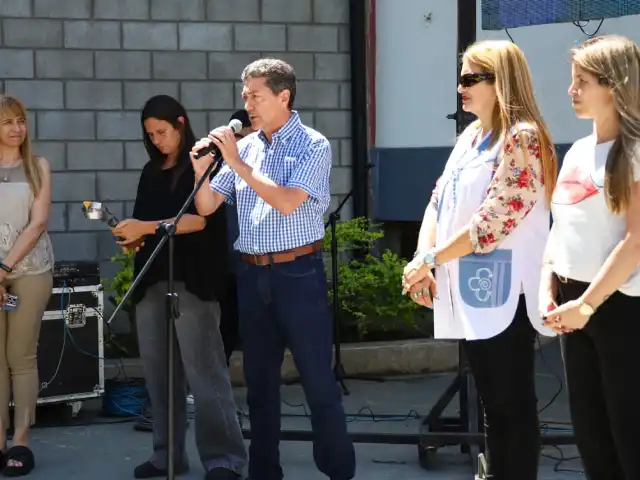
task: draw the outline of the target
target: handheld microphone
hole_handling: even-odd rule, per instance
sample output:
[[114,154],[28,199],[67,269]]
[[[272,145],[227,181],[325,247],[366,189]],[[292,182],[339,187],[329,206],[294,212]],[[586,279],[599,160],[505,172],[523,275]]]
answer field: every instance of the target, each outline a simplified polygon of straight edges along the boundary
[[[212,142],[209,146],[201,149],[195,154],[195,159],[199,159],[211,153],[215,156],[220,154],[218,147]],[[229,122],[228,126],[232,129],[234,133],[238,133],[242,130],[243,126],[241,121],[237,119],[233,119]]]
[[[86,218],[92,220],[99,220],[105,222],[109,227],[114,228],[120,222],[107,208],[106,204],[100,202],[86,201],[82,201],[83,205],[82,210]],[[124,239],[120,237],[116,237],[120,242]]]
[[82,201],[83,206],[82,210],[86,218],[93,220],[100,220],[108,224],[109,227],[113,228],[120,222],[107,208],[106,204],[100,202],[86,201]]

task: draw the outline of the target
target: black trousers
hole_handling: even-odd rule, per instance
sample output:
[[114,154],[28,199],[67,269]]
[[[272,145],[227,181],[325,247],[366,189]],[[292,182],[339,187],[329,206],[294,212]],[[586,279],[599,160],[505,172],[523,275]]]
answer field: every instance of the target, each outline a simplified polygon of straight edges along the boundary
[[515,316],[510,326],[500,334],[489,339],[462,342],[485,413],[485,423],[486,445],[485,455],[488,465],[487,478],[494,480],[536,480],[540,453],[540,435],[535,388],[535,345],[536,333],[528,317],[524,296],[521,295]]
[[[640,480],[640,401],[637,393],[640,341],[640,297],[632,297],[616,292],[600,307],[582,330],[563,335],[561,340],[568,389],[570,409],[577,447],[582,458],[586,477],[590,480]],[[559,282],[559,302],[563,303],[580,297],[587,288],[588,284],[570,280],[565,283]]]

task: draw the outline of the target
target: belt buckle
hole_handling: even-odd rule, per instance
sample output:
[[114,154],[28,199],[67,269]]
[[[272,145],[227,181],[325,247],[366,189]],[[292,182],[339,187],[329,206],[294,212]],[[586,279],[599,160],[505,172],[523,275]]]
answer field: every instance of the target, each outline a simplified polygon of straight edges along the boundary
[[259,266],[261,265],[259,259],[260,259],[260,255],[254,254],[252,255],[254,262],[254,264]]

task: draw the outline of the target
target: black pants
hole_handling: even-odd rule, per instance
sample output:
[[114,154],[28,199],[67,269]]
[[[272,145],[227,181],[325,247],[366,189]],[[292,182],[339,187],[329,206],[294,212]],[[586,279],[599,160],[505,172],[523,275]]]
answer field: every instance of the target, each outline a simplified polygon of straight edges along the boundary
[[229,274],[228,282],[228,286],[225,297],[221,299],[220,304],[221,311],[220,330],[224,347],[227,364],[228,366],[233,351],[238,347],[239,339],[239,319],[238,306],[237,283],[235,274]]
[[[632,297],[616,292],[600,307],[583,329],[562,336],[562,348],[568,388],[570,409],[577,447],[582,458],[586,476],[590,480],[640,480],[640,457],[638,450],[640,443],[640,403],[636,391],[638,376],[640,342],[640,297]],[[587,284],[569,280],[567,284],[559,282],[559,302],[563,303],[579,297],[587,289]]]
[[540,431],[537,410],[537,400],[535,390],[535,345],[536,333],[528,318],[524,296],[521,295],[515,316],[510,326],[500,334],[490,339],[462,342],[485,413],[486,457],[488,465],[487,478],[494,480],[536,480],[540,453]]

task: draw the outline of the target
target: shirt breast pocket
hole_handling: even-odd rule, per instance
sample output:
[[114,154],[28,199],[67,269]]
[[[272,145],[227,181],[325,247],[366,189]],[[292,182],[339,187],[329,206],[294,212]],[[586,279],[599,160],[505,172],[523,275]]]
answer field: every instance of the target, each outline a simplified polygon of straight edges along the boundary
[[462,300],[468,305],[475,308],[494,308],[504,306],[510,294],[512,275],[512,250],[500,249],[487,254],[471,254],[459,259],[459,289]]
[[279,184],[284,185],[289,182],[298,163],[297,158],[290,156],[284,156],[277,175]]

